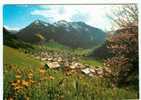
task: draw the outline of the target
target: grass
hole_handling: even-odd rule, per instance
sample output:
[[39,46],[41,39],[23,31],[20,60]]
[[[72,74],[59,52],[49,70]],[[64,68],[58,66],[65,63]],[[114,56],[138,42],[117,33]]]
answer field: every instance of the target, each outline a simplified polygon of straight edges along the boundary
[[38,67],[40,64],[41,63],[37,60],[36,60],[29,55],[27,54],[25,54],[16,50],[16,49],[11,48],[7,46],[4,46],[4,58],[3,56],[4,60],[4,64],[15,64],[19,66],[35,67]]
[[[42,74],[41,72],[40,65],[41,67],[40,61],[36,60],[29,55],[22,53],[15,49],[5,46],[4,47],[4,96],[4,100],[8,100],[9,97],[14,98],[14,100],[65,100],[110,100],[117,99],[115,100],[128,99],[134,99],[138,98],[138,92],[134,90],[131,88],[123,88],[113,87],[112,84],[109,79],[102,78],[96,77],[91,78],[79,73],[72,73],[72,74],[68,76],[64,75],[63,71],[62,69],[58,70],[54,70],[50,69],[42,71]],[[32,70],[32,75],[34,76],[30,79],[36,82],[34,84],[30,84],[28,87],[20,89],[20,92],[16,91],[13,91],[13,89],[11,81],[18,80],[26,80],[28,81],[29,70]],[[21,78],[19,79],[16,78],[17,73],[17,69],[21,71],[20,76],[21,74]],[[92,62],[93,65],[94,63],[98,65],[100,63],[96,62]],[[91,62],[93,61],[87,61],[87,63],[89,62],[91,65]],[[45,78],[44,81],[40,79]]]
[[64,49],[65,48],[66,49],[70,47],[68,47],[63,45],[53,41],[51,41],[47,43],[43,46],[49,47],[47,48],[60,49]]
[[88,58],[87,58],[80,60],[81,63],[90,65],[94,67],[102,67],[103,66],[103,62],[101,61]]
[[[50,51],[62,53],[65,53],[73,55],[81,56],[85,56],[89,54],[89,53],[93,51],[93,49],[89,49],[77,48],[71,48],[67,46],[63,45],[53,41],[54,42],[50,41],[52,42],[49,42],[44,45],[40,46],[34,45],[34,48],[36,48],[37,52],[42,50],[43,51]],[[43,49],[40,49],[41,48]]]

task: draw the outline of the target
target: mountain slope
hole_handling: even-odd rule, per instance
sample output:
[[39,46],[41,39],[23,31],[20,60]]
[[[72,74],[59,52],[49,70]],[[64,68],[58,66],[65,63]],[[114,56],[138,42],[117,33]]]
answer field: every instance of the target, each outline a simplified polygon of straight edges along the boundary
[[4,45],[6,45],[10,47],[17,48],[22,48],[26,49],[24,48],[29,49],[33,49],[32,45],[30,45],[30,44],[23,41],[16,37],[16,35],[11,33],[11,32],[4,27],[3,30],[3,39]]
[[27,42],[33,43],[37,43],[37,41],[35,35],[40,33],[41,34],[45,37],[46,41],[48,41],[53,40],[57,42],[71,47],[78,48],[78,47],[83,48],[90,48],[99,44],[103,43],[105,40],[106,34],[101,30],[97,28],[92,27],[82,22],[69,22],[62,20],[55,23],[51,24],[38,20],[36,20],[28,26],[21,30],[19,32],[17,35],[19,38]]

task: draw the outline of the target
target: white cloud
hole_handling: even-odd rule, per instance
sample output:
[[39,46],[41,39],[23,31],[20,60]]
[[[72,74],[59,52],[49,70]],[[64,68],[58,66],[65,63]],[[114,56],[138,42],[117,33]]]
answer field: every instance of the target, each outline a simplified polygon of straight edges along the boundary
[[46,18],[51,22],[55,22],[60,20],[73,21],[82,21],[90,25],[100,28],[104,30],[108,28],[110,28],[110,23],[107,17],[106,18],[106,14],[111,13],[111,11],[113,8],[117,8],[118,5],[113,5],[115,6],[111,5],[42,5],[39,7],[43,9],[41,9],[35,10],[31,12],[31,15],[35,15],[35,16],[37,15],[42,16]]
[[11,27],[4,25],[4,26],[7,30],[11,30],[18,31],[22,28],[16,27]]
[[39,10],[33,10],[35,11],[31,12],[31,15],[39,15],[44,17],[50,19],[55,22],[61,20],[71,21],[71,16],[75,13],[77,12],[72,9],[61,6],[43,6],[41,7],[45,9]]

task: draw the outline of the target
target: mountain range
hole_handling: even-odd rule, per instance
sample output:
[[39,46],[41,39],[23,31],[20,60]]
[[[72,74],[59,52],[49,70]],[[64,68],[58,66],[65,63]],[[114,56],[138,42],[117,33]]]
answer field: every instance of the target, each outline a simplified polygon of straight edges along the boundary
[[91,48],[100,44],[104,43],[106,37],[106,33],[100,29],[96,28],[86,24],[83,22],[68,22],[64,20],[61,20],[54,23],[53,24],[47,23],[43,21],[39,20],[35,20],[35,21],[31,23],[31,24],[24,28],[19,31],[15,36],[22,40],[26,42],[33,43],[33,44],[37,44],[38,42],[35,36],[38,34],[42,35],[45,39],[45,42],[43,43],[46,43],[50,41],[54,41],[64,45],[66,45],[70,47],[77,48]]

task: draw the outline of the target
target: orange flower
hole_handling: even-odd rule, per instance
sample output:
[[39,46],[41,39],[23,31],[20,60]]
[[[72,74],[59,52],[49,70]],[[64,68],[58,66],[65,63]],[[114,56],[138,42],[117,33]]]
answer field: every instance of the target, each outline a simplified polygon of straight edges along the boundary
[[54,80],[55,78],[53,76],[49,76],[48,80],[49,79],[50,80]]
[[35,81],[31,79],[30,79],[27,81],[31,84],[35,83]]
[[16,82],[12,82],[11,85],[11,86],[15,86],[14,87],[18,84]]
[[21,75],[17,74],[16,77],[16,79],[20,79],[21,77]]
[[16,80],[16,83],[20,84],[21,82],[21,80]]
[[27,81],[23,80],[22,81],[22,85],[28,87],[29,85],[29,83]]
[[21,77],[21,71],[18,69],[16,72],[16,79],[20,79]]
[[18,73],[16,74],[21,74],[21,72],[18,68],[16,72]]

